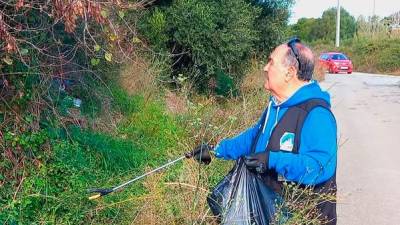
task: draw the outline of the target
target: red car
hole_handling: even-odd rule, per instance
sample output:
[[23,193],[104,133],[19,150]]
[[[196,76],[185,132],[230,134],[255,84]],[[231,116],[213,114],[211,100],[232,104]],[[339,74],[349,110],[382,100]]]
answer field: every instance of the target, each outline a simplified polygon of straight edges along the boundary
[[328,52],[324,53],[321,53],[319,60],[321,64],[324,68],[328,70],[329,73],[333,73],[346,72],[349,74],[351,74],[353,70],[353,65],[351,61],[345,54],[338,52]]

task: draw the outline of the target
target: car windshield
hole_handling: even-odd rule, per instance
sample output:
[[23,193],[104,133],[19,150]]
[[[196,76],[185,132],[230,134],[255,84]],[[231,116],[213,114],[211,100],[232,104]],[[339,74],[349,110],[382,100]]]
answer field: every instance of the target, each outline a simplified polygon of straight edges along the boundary
[[332,57],[333,60],[347,60],[347,57],[345,55],[341,54],[333,54]]

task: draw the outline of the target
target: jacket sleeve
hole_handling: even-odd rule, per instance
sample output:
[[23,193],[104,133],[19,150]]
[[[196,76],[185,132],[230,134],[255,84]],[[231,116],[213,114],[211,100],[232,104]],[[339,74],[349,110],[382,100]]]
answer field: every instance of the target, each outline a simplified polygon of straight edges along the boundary
[[277,150],[275,151],[271,151],[269,157],[269,168],[274,169],[288,180],[297,182],[308,185],[318,184],[327,180],[332,177],[336,170],[337,148],[337,131],[336,122],[331,112],[323,108],[319,107],[312,110],[307,117],[304,123],[300,139],[300,148],[298,154],[290,153]]
[[240,156],[248,154],[250,151],[251,146],[253,138],[254,138],[258,129],[258,124],[257,124],[242,132],[242,133],[236,136],[231,138],[227,138],[221,141],[215,148],[215,153],[216,157],[221,158],[223,158],[229,160],[235,160],[239,158]]
[[[235,160],[242,156],[250,153],[252,142],[257,134],[257,132],[262,124],[262,120],[265,116],[261,116],[260,120],[253,126],[234,137],[230,138],[223,139],[215,148],[215,153],[216,157],[225,159],[230,160]],[[264,111],[263,115],[266,113]]]

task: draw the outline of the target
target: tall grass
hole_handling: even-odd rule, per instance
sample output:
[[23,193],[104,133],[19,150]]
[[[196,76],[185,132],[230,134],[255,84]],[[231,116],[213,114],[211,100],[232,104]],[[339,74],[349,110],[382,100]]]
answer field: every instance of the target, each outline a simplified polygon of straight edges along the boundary
[[356,38],[348,45],[344,46],[343,51],[349,51],[350,56],[354,62],[356,70],[366,72],[377,73],[400,74],[400,38],[367,39],[365,38]]
[[[89,104],[90,113],[81,112],[91,125],[86,127],[68,126],[62,129],[51,124],[41,138],[27,138],[29,146],[36,149],[48,147],[28,165],[23,167],[18,190],[12,189],[16,184],[4,185],[2,178],[0,220],[4,224],[212,224],[216,221],[211,214],[206,203],[206,198],[212,188],[219,182],[232,166],[233,162],[215,160],[208,166],[200,165],[192,160],[185,160],[160,173],[148,177],[131,185],[124,190],[93,201],[88,201],[86,189],[96,187],[111,187],[128,180],[180,156],[202,142],[216,143],[223,138],[235,135],[255,123],[268,103],[268,94],[263,89],[263,75],[260,63],[253,61],[251,71],[244,79],[240,87],[239,95],[230,99],[219,97],[193,94],[190,84],[183,81],[179,89],[172,91],[165,90],[155,83],[156,75],[145,70],[133,70],[137,65],[125,68],[124,75],[113,81],[106,90],[93,84],[91,91],[81,92],[86,94],[83,105],[90,101],[90,92],[98,91],[98,98]],[[8,156],[6,165],[13,164],[12,159]],[[138,84],[133,84],[136,77],[141,77]],[[120,88],[120,83],[133,82]],[[72,106],[65,106],[67,113]]]
[[348,40],[343,41],[340,48],[334,47],[333,43],[316,42],[312,44],[314,49],[318,53],[329,51],[340,51],[349,56],[353,63],[354,67],[354,71],[370,73],[378,73],[387,74],[400,75],[400,37],[389,37],[385,34],[378,37],[358,36]]
[[[148,194],[144,195],[143,206],[136,214],[132,223],[139,224],[216,224],[215,219],[210,212],[206,202],[206,198],[212,189],[233,166],[233,162],[221,160],[215,160],[208,166],[200,165],[191,160],[187,160],[180,167],[169,170],[158,176],[153,176],[145,181],[145,186],[150,190]],[[186,99],[186,105],[180,113],[174,112],[181,124],[188,133],[187,138],[178,140],[178,144],[190,150],[196,145],[202,142],[216,143],[223,138],[235,135],[256,122],[268,102],[268,95],[263,89],[263,77],[260,63],[254,62],[251,71],[245,78],[240,89],[241,95],[229,100],[208,96],[194,96],[187,98],[188,94],[179,92],[173,97]],[[318,211],[315,207],[318,201],[326,200],[327,196],[318,196],[308,189],[303,189],[293,185],[285,187],[285,193],[290,193],[283,196],[286,204],[276,205],[280,209],[275,224],[321,224]],[[335,196],[329,196],[331,200]]]

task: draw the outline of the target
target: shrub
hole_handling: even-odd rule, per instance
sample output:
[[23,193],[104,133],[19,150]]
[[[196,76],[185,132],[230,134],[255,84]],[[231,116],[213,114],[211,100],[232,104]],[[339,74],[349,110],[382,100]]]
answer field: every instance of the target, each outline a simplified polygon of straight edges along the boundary
[[356,37],[354,38],[343,41],[340,48],[333,47],[333,43],[328,44],[322,41],[316,41],[311,44],[317,56],[319,52],[332,51],[340,51],[349,56],[353,63],[355,71],[370,73],[378,73],[399,74],[400,62],[400,38],[389,38],[389,37],[378,39],[372,37],[368,38],[364,37]]
[[[179,124],[170,116],[166,114],[163,104],[138,96],[130,97],[121,92],[121,97],[129,102],[124,107],[126,119],[113,134],[108,134],[72,126],[67,129],[43,129],[39,132],[28,132],[17,135],[9,131],[4,133],[6,151],[4,155],[7,159],[0,163],[0,181],[3,186],[0,190],[0,222],[6,224],[48,223],[53,224],[82,224],[91,223],[98,224],[115,223],[120,224],[132,220],[132,210],[138,210],[138,201],[126,201],[126,199],[138,198],[146,192],[142,183],[138,182],[129,187],[129,191],[121,192],[115,195],[111,195],[99,202],[92,202],[87,199],[88,194],[86,189],[96,187],[110,187],[123,182],[143,173],[148,169],[161,165],[171,158],[182,153],[178,140],[185,139],[185,132]],[[15,160],[16,154],[21,151],[24,156],[24,162],[21,167]],[[107,204],[123,201],[123,207],[117,206],[111,207]],[[10,155],[11,149],[15,149],[15,153]]]
[[216,75],[216,86],[215,91],[217,95],[224,96],[224,97],[235,96],[237,95],[238,90],[235,86],[233,78],[228,74],[225,73],[221,70],[217,70]]
[[156,8],[152,11],[148,11],[144,17],[144,21],[140,24],[141,26],[139,27],[141,32],[147,39],[147,40],[151,45],[154,50],[158,52],[167,52],[167,46],[169,39],[167,32],[168,26],[167,21],[167,17],[164,11],[159,8]]
[[[331,22],[336,20],[337,8],[329,8],[323,12],[321,18],[313,19],[315,18],[302,18],[295,24],[291,28],[293,33],[303,39],[303,40],[310,41],[324,40],[328,42],[333,42],[335,39],[335,23]],[[357,26],[355,18],[349,14],[350,13],[343,8],[341,8],[341,25],[340,27],[341,31],[340,33],[341,39],[352,39],[356,31],[356,26]]]
[[[178,0],[167,11],[170,18],[170,31],[173,38],[172,42],[178,46],[177,49],[182,52],[188,52],[188,64],[200,70],[204,76],[208,77],[216,72],[216,69],[221,69],[232,74],[236,77],[242,76],[242,71],[247,59],[252,50],[252,42],[257,38],[253,24],[254,22],[253,18],[257,16],[259,12],[257,9],[253,8],[242,0],[222,1]],[[181,64],[186,64],[182,60]]]
[[398,38],[372,39],[362,38],[354,38],[351,43],[347,45],[340,48],[342,50],[348,53],[352,60],[356,70],[362,72],[387,73],[399,73],[398,68],[400,68],[400,39]]
[[290,14],[289,8],[293,5],[294,1],[292,0],[276,0],[270,1],[251,0],[255,7],[261,7],[261,12],[258,17],[255,18],[255,27],[258,32],[258,38],[255,43],[255,47],[257,50],[258,54],[264,57],[268,57],[273,48],[284,41],[284,39],[288,34],[288,29],[287,24]]
[[146,16],[145,22],[141,26],[142,32],[150,42],[153,49],[158,52],[163,52],[165,45],[171,55],[173,70],[173,75],[177,77],[181,74],[192,79],[200,89],[206,87],[209,80],[219,69],[230,74],[234,80],[240,80],[246,70],[249,57],[254,51],[254,43],[258,38],[254,23],[256,18],[260,11],[257,7],[252,6],[244,0],[224,0],[220,1],[202,0],[175,0],[170,5],[156,8]]

